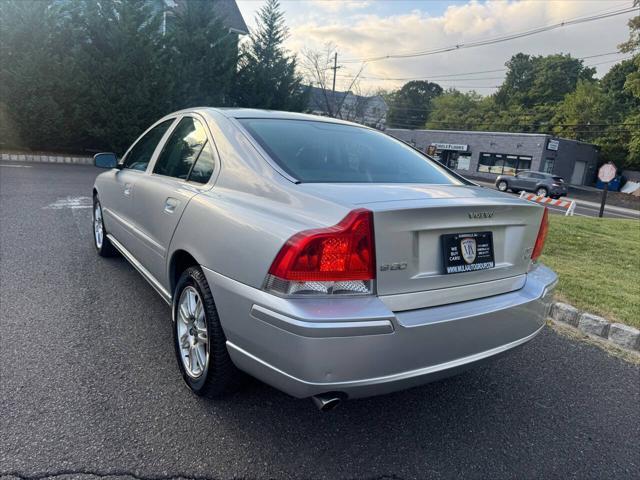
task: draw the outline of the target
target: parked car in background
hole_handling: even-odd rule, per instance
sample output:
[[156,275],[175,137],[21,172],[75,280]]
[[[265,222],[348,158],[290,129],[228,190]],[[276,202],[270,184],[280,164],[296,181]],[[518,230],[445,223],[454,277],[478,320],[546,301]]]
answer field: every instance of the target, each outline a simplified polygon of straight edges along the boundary
[[567,185],[562,177],[548,173],[531,171],[521,171],[514,176],[508,175],[501,175],[496,178],[496,187],[502,192],[510,190],[516,193],[523,191],[533,192],[540,196],[548,196],[554,198],[558,198],[562,196],[566,196],[568,192]]
[[547,210],[541,206],[474,185],[396,139],[366,127],[329,118],[301,114],[255,110],[199,108],[170,114],[149,128],[118,161],[112,153],[96,154],[95,165],[110,169],[96,178],[93,193],[94,246],[100,256],[109,256],[119,251],[172,307],[175,356],[185,382],[195,394],[217,396],[235,389],[242,370],[298,398],[312,397],[320,410],[330,409],[344,399],[374,395],[414,386],[447,376],[528,342],[542,330],[557,276],[538,262],[548,229]]

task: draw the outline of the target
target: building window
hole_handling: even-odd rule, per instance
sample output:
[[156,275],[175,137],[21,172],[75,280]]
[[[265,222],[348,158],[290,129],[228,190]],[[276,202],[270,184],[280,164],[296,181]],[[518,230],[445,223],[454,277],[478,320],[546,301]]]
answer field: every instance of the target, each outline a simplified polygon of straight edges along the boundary
[[518,156],[518,164],[517,171],[528,170],[532,169],[531,168],[531,157],[520,156],[519,158]]
[[543,167],[542,171],[548,173],[553,173],[554,163],[555,163],[555,159],[550,158],[546,158]]
[[470,166],[471,154],[461,153],[460,153],[457,160],[457,170],[469,170]]
[[521,156],[505,154],[489,153],[481,153],[477,169],[478,172],[492,173],[497,175],[504,174],[513,175],[522,170],[527,170],[531,168],[531,163],[532,157],[528,156]]

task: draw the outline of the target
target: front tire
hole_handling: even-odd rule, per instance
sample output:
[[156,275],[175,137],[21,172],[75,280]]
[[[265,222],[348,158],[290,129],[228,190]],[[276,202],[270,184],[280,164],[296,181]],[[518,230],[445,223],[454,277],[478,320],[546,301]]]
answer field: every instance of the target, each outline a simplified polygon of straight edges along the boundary
[[93,215],[92,219],[94,233],[93,238],[95,247],[98,254],[103,257],[112,257],[117,255],[117,251],[108,238],[104,223],[101,205],[97,196],[94,196],[93,203]]
[[506,192],[508,189],[508,185],[506,181],[503,180],[499,182],[497,186],[498,190],[502,192]]
[[180,371],[187,386],[198,396],[219,397],[237,390],[241,379],[241,373],[232,362],[226,347],[226,340],[209,286],[200,268],[191,266],[181,276],[174,292],[173,313],[174,323],[173,328],[175,353]]

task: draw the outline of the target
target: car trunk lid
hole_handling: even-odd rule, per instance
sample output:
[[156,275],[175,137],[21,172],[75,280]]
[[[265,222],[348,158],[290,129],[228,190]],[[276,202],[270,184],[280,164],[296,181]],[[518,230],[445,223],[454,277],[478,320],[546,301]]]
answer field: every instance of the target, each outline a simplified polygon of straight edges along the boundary
[[[509,195],[480,187],[456,185],[367,185],[367,189],[360,184],[349,186],[332,184],[322,188],[318,185],[311,186],[319,193],[326,194],[335,201],[349,202],[355,207],[363,207],[373,211],[377,270],[376,285],[378,295],[385,299],[392,310],[405,310],[461,301],[508,292],[522,287],[531,262],[530,258],[542,217],[542,207]],[[443,234],[470,234],[489,231],[492,237],[495,266],[490,269],[457,273],[445,273]]]

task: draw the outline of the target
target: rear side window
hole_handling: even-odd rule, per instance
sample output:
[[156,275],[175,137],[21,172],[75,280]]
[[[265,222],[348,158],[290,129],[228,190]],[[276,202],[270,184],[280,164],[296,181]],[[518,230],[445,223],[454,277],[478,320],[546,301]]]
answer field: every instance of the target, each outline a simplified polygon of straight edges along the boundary
[[139,139],[125,157],[123,164],[124,168],[145,171],[158,144],[167,130],[174,121],[174,118],[159,124],[146,133],[143,137]]
[[213,172],[215,163],[215,159],[212,146],[209,142],[206,142],[188,178],[189,181],[204,184],[208,182]]
[[403,143],[377,131],[355,126],[314,121],[275,119],[237,119],[278,165],[293,177],[302,182],[351,183],[417,183],[440,184],[464,184],[461,180],[433,161]]
[[178,124],[165,144],[154,167],[153,173],[177,178],[187,180],[193,167],[204,148],[207,142],[207,138],[203,124],[194,118],[185,117]]

